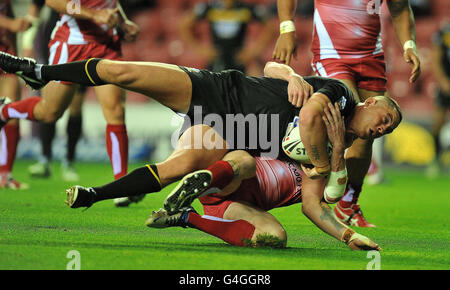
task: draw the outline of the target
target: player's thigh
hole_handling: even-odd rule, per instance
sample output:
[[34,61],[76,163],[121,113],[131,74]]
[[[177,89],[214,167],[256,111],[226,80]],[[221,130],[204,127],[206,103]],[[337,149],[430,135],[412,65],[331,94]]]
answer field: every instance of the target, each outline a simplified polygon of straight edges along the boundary
[[[222,159],[225,154],[230,150],[226,148],[225,140],[209,126],[203,125],[195,125],[186,130],[175,145],[175,148],[171,155],[165,160],[163,162],[157,163],[158,172],[160,176],[161,184],[166,185],[178,180],[185,175],[199,169],[204,169]],[[211,138],[217,143],[217,146],[204,146],[204,143],[209,144],[208,141],[203,141],[204,139],[208,140]]]
[[225,211],[223,217],[224,219],[235,220],[245,220],[253,225],[255,229],[252,239],[252,241],[256,241],[259,236],[269,235],[277,238],[285,243],[287,240],[287,235],[285,230],[278,220],[271,214],[253,205],[243,202],[232,202]]
[[192,84],[190,78],[187,73],[175,65],[155,62],[133,62],[102,60],[97,67],[97,72],[102,79],[110,83],[116,84],[124,88],[132,90],[143,94],[178,112],[186,113],[189,109],[192,91]]
[[20,98],[20,85],[18,77],[14,75],[6,74],[7,75],[0,76],[0,96],[5,96],[12,100],[13,101],[18,101]]
[[35,119],[46,122],[53,122],[60,118],[64,112],[69,106],[76,91],[79,85],[69,84],[65,84],[57,82],[51,82],[47,85],[46,85],[42,91],[42,101],[38,103],[35,109],[34,113]]
[[125,112],[125,94],[124,90],[119,87],[115,85],[105,85],[94,88],[96,96],[101,106],[103,114],[107,123],[110,124],[121,124],[124,122]]

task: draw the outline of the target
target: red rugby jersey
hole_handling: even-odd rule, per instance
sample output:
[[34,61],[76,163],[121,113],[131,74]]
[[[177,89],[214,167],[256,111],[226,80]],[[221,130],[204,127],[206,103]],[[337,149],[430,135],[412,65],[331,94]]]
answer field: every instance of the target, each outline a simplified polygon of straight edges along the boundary
[[380,7],[383,0],[315,0],[314,23],[312,49],[314,62],[324,59],[331,58],[359,58],[366,57],[383,53],[381,40]]

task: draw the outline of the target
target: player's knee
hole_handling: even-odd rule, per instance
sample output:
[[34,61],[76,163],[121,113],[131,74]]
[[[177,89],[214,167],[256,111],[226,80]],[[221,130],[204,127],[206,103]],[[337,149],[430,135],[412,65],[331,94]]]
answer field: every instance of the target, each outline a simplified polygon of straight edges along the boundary
[[253,242],[256,247],[263,247],[282,248],[286,247],[287,241],[287,234],[283,227],[282,227],[278,225],[277,226],[273,226],[265,229],[256,234],[253,240]]
[[47,110],[47,112],[46,113],[42,115],[42,119],[39,121],[46,123],[53,123],[60,119],[62,116],[64,112],[64,110],[59,110],[55,109],[57,110]]
[[243,157],[239,162],[240,174],[244,177],[248,178],[253,177],[256,171],[256,163],[255,159],[251,156],[245,156],[247,157]]
[[107,104],[103,104],[103,110],[105,117],[105,118],[108,123],[112,123],[123,122],[125,117],[125,111],[124,107],[122,103],[116,102],[118,103]]

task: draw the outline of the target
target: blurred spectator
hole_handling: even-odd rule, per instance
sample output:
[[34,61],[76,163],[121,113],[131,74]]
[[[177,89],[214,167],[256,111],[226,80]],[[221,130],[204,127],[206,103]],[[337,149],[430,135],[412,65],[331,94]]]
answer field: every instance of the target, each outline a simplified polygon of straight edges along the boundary
[[[235,0],[220,0],[207,3],[199,3],[194,7],[193,11],[186,16],[181,23],[181,35],[186,42],[200,55],[204,57],[208,60],[208,69],[215,71],[220,71],[226,69],[236,69],[244,72],[247,66],[257,59],[262,52],[273,38],[275,30],[268,20],[266,7],[261,5],[255,5],[245,4]],[[197,23],[204,20],[209,22],[213,45],[204,45],[199,42],[194,35],[194,29]],[[256,21],[264,25],[263,30],[259,34],[258,40],[250,45],[244,45],[248,30],[248,26],[251,21]]]
[[440,144],[440,132],[448,117],[450,106],[450,22],[447,18],[443,23],[438,31],[433,35],[432,64],[436,80],[438,85],[438,89],[436,97],[436,101],[433,114],[433,119],[432,132],[435,142],[436,154],[436,158],[430,165],[427,170],[428,177],[434,177],[440,172],[440,162],[439,158],[442,151]]

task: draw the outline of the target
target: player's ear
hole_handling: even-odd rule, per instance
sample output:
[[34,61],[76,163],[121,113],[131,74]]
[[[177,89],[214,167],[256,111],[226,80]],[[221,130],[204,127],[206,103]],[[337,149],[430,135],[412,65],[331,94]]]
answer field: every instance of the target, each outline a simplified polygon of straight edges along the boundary
[[377,99],[374,97],[369,97],[369,98],[365,100],[364,105],[366,107],[370,105],[375,105],[377,103]]

